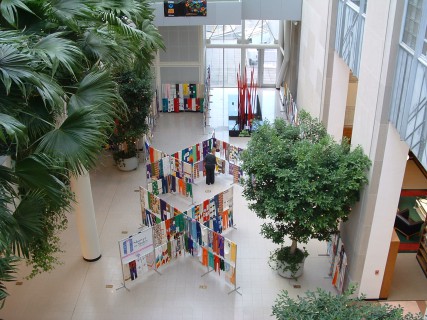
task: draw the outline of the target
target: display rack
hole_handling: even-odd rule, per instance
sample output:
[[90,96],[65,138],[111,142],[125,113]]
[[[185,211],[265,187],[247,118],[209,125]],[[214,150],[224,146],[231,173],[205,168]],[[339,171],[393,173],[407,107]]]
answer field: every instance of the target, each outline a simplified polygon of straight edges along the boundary
[[424,224],[423,227],[422,235],[420,240],[420,244],[419,248],[417,252],[417,256],[416,257],[426,277],[427,277],[427,242],[426,237],[427,229],[426,224]]

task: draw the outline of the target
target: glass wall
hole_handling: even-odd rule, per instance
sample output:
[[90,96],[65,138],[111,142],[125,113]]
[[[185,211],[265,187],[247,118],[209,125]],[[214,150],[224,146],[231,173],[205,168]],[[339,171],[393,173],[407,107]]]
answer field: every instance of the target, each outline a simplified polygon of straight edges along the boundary
[[263,80],[263,84],[266,85],[275,85],[276,77],[276,69],[277,51],[272,49],[265,49],[264,52],[264,59]]
[[426,169],[427,167],[427,151],[426,147],[427,137],[427,70],[426,47],[427,21],[427,0],[406,0],[398,57],[394,82],[392,103],[391,108],[390,121],[394,124],[401,136],[408,144],[411,150],[421,162]]
[[210,25],[206,26],[206,64],[211,66],[211,87],[232,87],[237,86],[237,72],[240,66],[246,66],[248,83],[251,79],[252,73],[254,80],[259,86],[274,86],[275,84],[277,57],[279,29],[279,21],[271,20],[244,20],[241,25]]
[[365,19],[366,5],[366,0],[339,0],[338,5],[338,11],[336,31],[335,49],[343,60],[345,61],[355,76],[359,77],[359,70],[361,51],[361,44],[363,41],[363,36]]
[[211,69],[210,78],[210,83],[211,87],[237,87],[237,74],[241,59],[241,50],[233,48],[207,48],[206,53],[206,65],[209,65]]

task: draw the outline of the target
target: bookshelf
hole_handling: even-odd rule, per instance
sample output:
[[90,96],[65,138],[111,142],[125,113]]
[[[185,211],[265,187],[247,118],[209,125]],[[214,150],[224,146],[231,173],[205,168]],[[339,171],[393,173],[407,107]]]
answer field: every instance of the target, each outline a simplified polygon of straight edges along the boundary
[[416,257],[423,271],[427,278],[427,226],[426,219],[427,207],[427,203],[426,199],[417,199],[416,202],[417,206],[416,207],[417,212],[424,221],[424,223],[421,230],[420,243],[419,249],[418,249]]

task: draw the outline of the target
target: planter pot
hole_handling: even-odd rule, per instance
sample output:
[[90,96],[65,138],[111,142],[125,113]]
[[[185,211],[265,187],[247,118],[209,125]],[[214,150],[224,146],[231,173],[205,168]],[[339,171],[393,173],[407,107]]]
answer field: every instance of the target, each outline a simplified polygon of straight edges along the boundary
[[138,166],[138,158],[136,157],[132,157],[130,158],[124,159],[120,159],[117,163],[117,168],[122,171],[129,171],[136,170]]
[[299,265],[298,269],[294,275],[292,275],[292,272],[288,270],[284,271],[283,270],[282,265],[285,265],[286,267],[286,262],[277,262],[278,272],[279,275],[285,278],[290,279],[294,279],[300,277],[303,273],[305,258],[304,259]]

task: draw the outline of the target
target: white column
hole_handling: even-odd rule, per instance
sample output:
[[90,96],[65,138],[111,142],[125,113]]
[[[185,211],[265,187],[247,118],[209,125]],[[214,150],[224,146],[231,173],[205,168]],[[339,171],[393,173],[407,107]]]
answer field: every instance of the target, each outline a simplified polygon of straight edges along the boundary
[[74,192],[76,201],[73,207],[76,217],[81,249],[84,260],[91,262],[96,261],[101,258],[101,253],[95,217],[95,213],[92,195],[89,173],[85,172],[83,175],[71,178],[71,190]]

